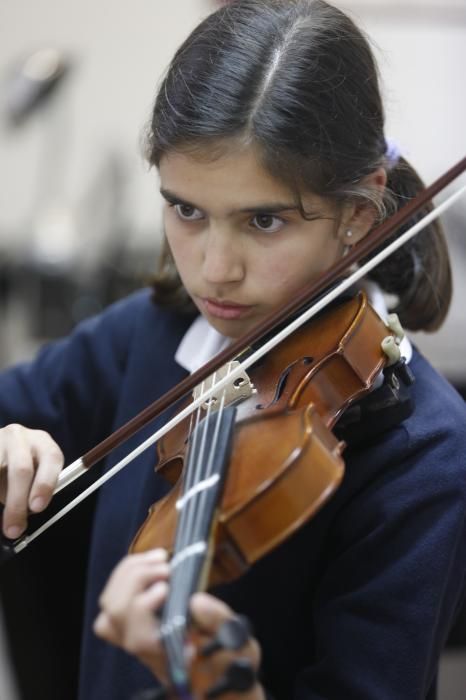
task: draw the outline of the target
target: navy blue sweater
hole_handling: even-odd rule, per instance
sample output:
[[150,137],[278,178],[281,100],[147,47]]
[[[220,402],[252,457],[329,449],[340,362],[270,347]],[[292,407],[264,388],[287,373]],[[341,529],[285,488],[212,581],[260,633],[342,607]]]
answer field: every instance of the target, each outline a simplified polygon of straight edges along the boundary
[[[250,616],[263,651],[262,677],[265,685],[276,700],[433,700],[439,655],[461,600],[466,569],[466,414],[463,401],[443,378],[415,350],[411,366],[417,380],[413,388],[415,410],[410,418],[373,441],[345,452],[346,474],[342,485],[330,502],[299,532],[251,568],[242,579],[215,591],[235,609]],[[61,446],[69,463],[187,375],[172,357],[190,320],[156,308],[144,290],[113,306],[99,316],[80,325],[68,338],[45,347],[34,362],[0,374],[0,425],[14,422],[47,430]],[[150,504],[167,490],[164,481],[154,474],[155,451],[149,450],[101,490],[95,516],[90,557],[82,649],[80,700],[129,700],[135,691],[155,684],[152,676],[134,659],[95,638],[90,628],[97,611],[97,599],[114,565],[123,557]],[[107,469],[163,421],[158,419],[105,460]]]

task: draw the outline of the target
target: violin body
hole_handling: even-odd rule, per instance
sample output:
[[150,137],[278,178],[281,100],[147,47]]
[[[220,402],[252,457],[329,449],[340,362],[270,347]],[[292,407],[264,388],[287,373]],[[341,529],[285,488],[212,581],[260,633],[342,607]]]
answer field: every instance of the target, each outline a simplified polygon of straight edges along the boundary
[[[382,341],[391,333],[369,304],[363,292],[356,297],[340,303],[296,332],[253,368],[250,374],[256,392],[238,405],[231,457],[212,535],[212,558],[207,585],[212,586],[238,577],[252,564],[282,542],[311,518],[336,490],[344,475],[343,449],[345,445],[333,435],[332,428],[348,406],[368,392],[387,360],[381,346]],[[165,436],[158,446],[159,464],[157,468],[174,486],[168,496],[154,504],[130,547],[133,552],[159,547],[172,550],[177,520],[177,504],[182,495],[183,469],[188,443],[188,423],[187,419]]]

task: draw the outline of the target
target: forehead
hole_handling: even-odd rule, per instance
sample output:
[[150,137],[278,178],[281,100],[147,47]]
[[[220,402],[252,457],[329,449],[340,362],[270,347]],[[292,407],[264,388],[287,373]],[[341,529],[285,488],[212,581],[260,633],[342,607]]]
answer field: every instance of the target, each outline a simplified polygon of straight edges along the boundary
[[275,178],[264,168],[255,149],[251,147],[227,152],[214,158],[209,158],[204,155],[177,152],[164,155],[160,163],[159,169],[162,188],[175,193],[181,197],[200,206],[204,202],[220,202],[229,207],[242,207],[259,202],[287,201],[293,203],[297,197],[286,184]]

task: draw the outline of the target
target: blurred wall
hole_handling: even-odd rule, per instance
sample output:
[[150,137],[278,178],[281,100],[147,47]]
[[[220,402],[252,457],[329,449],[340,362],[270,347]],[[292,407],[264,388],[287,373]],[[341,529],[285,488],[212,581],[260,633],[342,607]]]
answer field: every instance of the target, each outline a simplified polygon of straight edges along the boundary
[[[154,193],[154,179],[148,175],[140,157],[139,139],[144,124],[148,118],[158,82],[175,49],[188,32],[211,7],[210,3],[196,0],[175,0],[169,3],[158,0],[78,0],[3,0],[0,4],[0,114],[5,117],[7,82],[16,60],[43,46],[52,46],[61,50],[72,68],[49,105],[16,130],[8,129],[3,118],[0,123],[0,226],[3,242],[8,235],[14,239],[19,228],[27,239],[31,221],[37,213],[38,197],[53,198],[76,207],[91,184],[104,159],[112,154],[124,163],[131,220],[137,232],[145,228],[153,230],[157,209]],[[63,151],[58,174],[53,167],[57,148]],[[43,184],[48,175],[53,182]]]
[[[159,230],[159,204],[154,173],[149,173],[140,156],[140,134],[149,114],[157,83],[172,54],[192,26],[217,4],[212,0],[139,0],[135,3],[123,0],[5,0],[0,5],[0,247],[27,250],[41,234],[70,255],[92,255],[93,246],[103,255],[114,230],[123,231],[131,246],[156,246]],[[337,4],[350,12],[371,35],[380,66],[387,109],[387,134],[396,140],[427,181],[431,181],[466,153],[464,69],[466,65],[466,0],[354,0],[340,0]],[[61,49],[70,62],[70,72],[48,104],[19,129],[10,129],[5,120],[8,79],[14,62],[35,48],[50,45]],[[417,339],[436,364],[458,382],[465,378],[466,328],[463,309],[456,303],[443,335]],[[463,231],[466,209],[464,200],[447,219],[452,221],[457,299],[464,298],[466,254]],[[111,174],[118,173],[118,189],[110,197]]]

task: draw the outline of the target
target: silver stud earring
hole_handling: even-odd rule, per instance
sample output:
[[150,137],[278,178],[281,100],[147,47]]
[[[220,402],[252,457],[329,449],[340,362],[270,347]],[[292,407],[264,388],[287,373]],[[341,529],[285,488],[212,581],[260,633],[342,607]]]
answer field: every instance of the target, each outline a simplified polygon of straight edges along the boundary
[[[348,228],[345,232],[345,240],[347,241],[352,238],[353,234],[352,230]],[[347,255],[351,249],[351,245],[349,243],[345,243],[343,251],[343,256]]]

